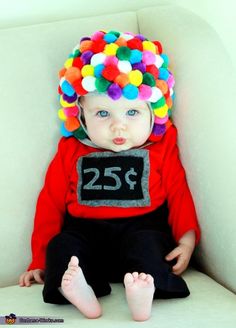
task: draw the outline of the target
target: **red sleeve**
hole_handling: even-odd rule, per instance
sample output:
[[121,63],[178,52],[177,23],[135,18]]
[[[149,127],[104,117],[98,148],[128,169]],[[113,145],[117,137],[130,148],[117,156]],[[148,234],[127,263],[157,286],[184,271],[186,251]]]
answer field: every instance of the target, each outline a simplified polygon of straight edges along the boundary
[[168,202],[169,212],[169,223],[172,229],[173,236],[177,242],[186,232],[193,229],[195,231],[196,241],[196,245],[200,239],[200,230],[191,193],[188,186],[184,169],[179,158],[179,152],[177,144],[177,129],[172,125],[168,130],[164,137],[164,155],[162,167],[162,176]]
[[45,269],[45,262],[46,250],[48,243],[51,239],[53,237],[60,232],[62,227],[64,216],[66,209],[65,200],[68,183],[68,168],[66,172],[67,162],[70,163],[68,156],[65,156],[67,152],[69,139],[62,138],[59,143],[57,152],[49,166],[46,175],[44,185],[38,197],[34,221],[34,226],[31,241],[32,257],[32,261],[27,270],[38,269]]

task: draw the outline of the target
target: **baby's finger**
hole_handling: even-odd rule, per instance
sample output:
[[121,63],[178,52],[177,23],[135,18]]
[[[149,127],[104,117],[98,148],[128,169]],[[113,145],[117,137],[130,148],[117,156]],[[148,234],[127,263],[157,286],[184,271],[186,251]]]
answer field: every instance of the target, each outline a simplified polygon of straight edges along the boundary
[[42,272],[40,271],[36,271],[34,274],[34,278],[36,282],[43,284],[44,282],[41,276],[42,274]]
[[25,275],[24,279],[24,283],[26,287],[30,287],[31,286],[31,282],[35,280],[34,279],[32,271],[30,271]]
[[179,256],[180,252],[181,251],[177,248],[176,248],[170,252],[165,258],[167,261],[170,261]]

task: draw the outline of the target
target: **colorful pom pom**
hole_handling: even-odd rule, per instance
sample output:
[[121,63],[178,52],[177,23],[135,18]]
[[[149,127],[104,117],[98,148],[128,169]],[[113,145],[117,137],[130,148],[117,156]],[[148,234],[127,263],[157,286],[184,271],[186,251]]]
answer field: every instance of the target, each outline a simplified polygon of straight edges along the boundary
[[92,92],[96,90],[95,82],[96,78],[92,76],[87,76],[82,79],[82,86],[84,89],[85,90],[89,92]]
[[132,100],[137,98],[138,94],[138,88],[135,86],[131,84],[126,85],[123,89],[123,96],[128,99]]
[[108,87],[107,92],[111,99],[112,98],[114,100],[118,100],[122,95],[122,90],[118,84],[114,83],[112,84]]
[[116,55],[119,60],[129,60],[131,55],[131,51],[128,47],[122,46],[118,48],[117,51]]
[[114,43],[113,43],[106,45],[104,49],[104,54],[106,54],[108,56],[112,56],[116,55],[117,49],[118,49],[118,45]]
[[143,84],[139,86],[139,99],[141,100],[145,100],[145,101],[149,99],[151,97],[152,93],[152,88],[150,86]]
[[61,128],[62,134],[66,136],[72,135],[79,139],[86,138],[86,133],[80,125],[78,118],[79,110],[77,104],[78,97],[94,91],[105,93],[113,100],[118,100],[122,95],[128,100],[138,99],[150,102],[154,115],[154,126],[149,140],[159,140],[160,137],[172,123],[169,118],[172,113],[171,109],[173,100],[175,96],[173,89],[175,81],[173,75],[168,69],[169,60],[167,55],[162,53],[162,47],[159,41],[150,41],[141,34],[134,34],[129,32],[121,33],[117,31],[111,31],[107,32],[102,30],[96,32],[90,37],[88,36],[81,38],[80,43],[72,51],[59,73],[60,83],[58,91],[62,108],[58,111],[58,116],[64,123]]
[[85,65],[81,70],[81,74],[83,77],[90,76],[94,76],[94,67],[91,65]]
[[96,89],[100,92],[105,92],[110,85],[111,83],[109,81],[102,77],[98,78],[97,77],[95,83]]
[[129,73],[132,69],[132,67],[129,61],[125,61],[125,60],[123,61],[119,61],[118,64],[118,68],[120,72],[125,73]]
[[129,79],[130,83],[136,86],[139,86],[142,82],[143,77],[142,73],[138,70],[134,70],[130,72],[128,76],[129,76]]
[[106,66],[102,72],[102,76],[109,81],[111,81],[115,80],[115,79],[120,73],[119,69],[115,66],[111,65],[107,65],[109,66]]
[[144,73],[143,76],[143,84],[144,84],[148,85],[152,87],[155,86],[155,80],[152,74],[148,73]]

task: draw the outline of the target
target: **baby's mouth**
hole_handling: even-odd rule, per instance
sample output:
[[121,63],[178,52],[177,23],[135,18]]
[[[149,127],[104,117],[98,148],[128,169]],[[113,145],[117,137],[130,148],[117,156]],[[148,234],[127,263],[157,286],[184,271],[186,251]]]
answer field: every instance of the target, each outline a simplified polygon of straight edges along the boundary
[[119,145],[121,145],[125,143],[126,141],[126,139],[122,137],[119,137],[115,138],[112,140],[114,144]]

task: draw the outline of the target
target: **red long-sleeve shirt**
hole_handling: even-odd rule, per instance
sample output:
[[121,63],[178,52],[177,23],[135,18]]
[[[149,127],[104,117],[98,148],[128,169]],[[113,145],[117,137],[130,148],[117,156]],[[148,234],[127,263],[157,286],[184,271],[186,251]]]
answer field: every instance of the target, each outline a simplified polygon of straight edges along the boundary
[[[45,268],[45,257],[47,245],[51,238],[60,232],[62,227],[66,210],[74,217],[102,219],[123,218],[140,215],[153,211],[157,208],[166,200],[168,201],[169,215],[168,222],[172,229],[172,234],[177,242],[186,232],[192,229],[195,231],[196,239],[196,245],[199,241],[200,237],[200,231],[192,198],[186,179],[185,172],[179,158],[179,153],[176,141],[177,137],[177,132],[175,127],[171,126],[167,131],[160,141],[148,145],[143,148],[147,157],[148,167],[146,201],[141,205],[118,205],[122,203],[114,203],[109,206],[109,202],[105,204],[87,203],[81,199],[79,194],[82,189],[86,189],[84,184],[81,188],[80,182],[83,169],[79,169],[79,160],[93,155],[98,156],[106,151],[85,145],[73,137],[67,138],[61,138],[56,155],[50,164],[47,172],[44,185],[39,195],[36,208],[34,226],[31,243],[32,247],[32,261],[27,270]],[[117,183],[118,176],[114,170],[121,172],[121,169],[113,168],[113,174],[108,174],[112,179],[112,184]],[[130,175],[133,179],[124,178],[131,184],[136,174]],[[95,188],[102,189],[102,185]],[[131,168],[129,172],[134,172]]]

